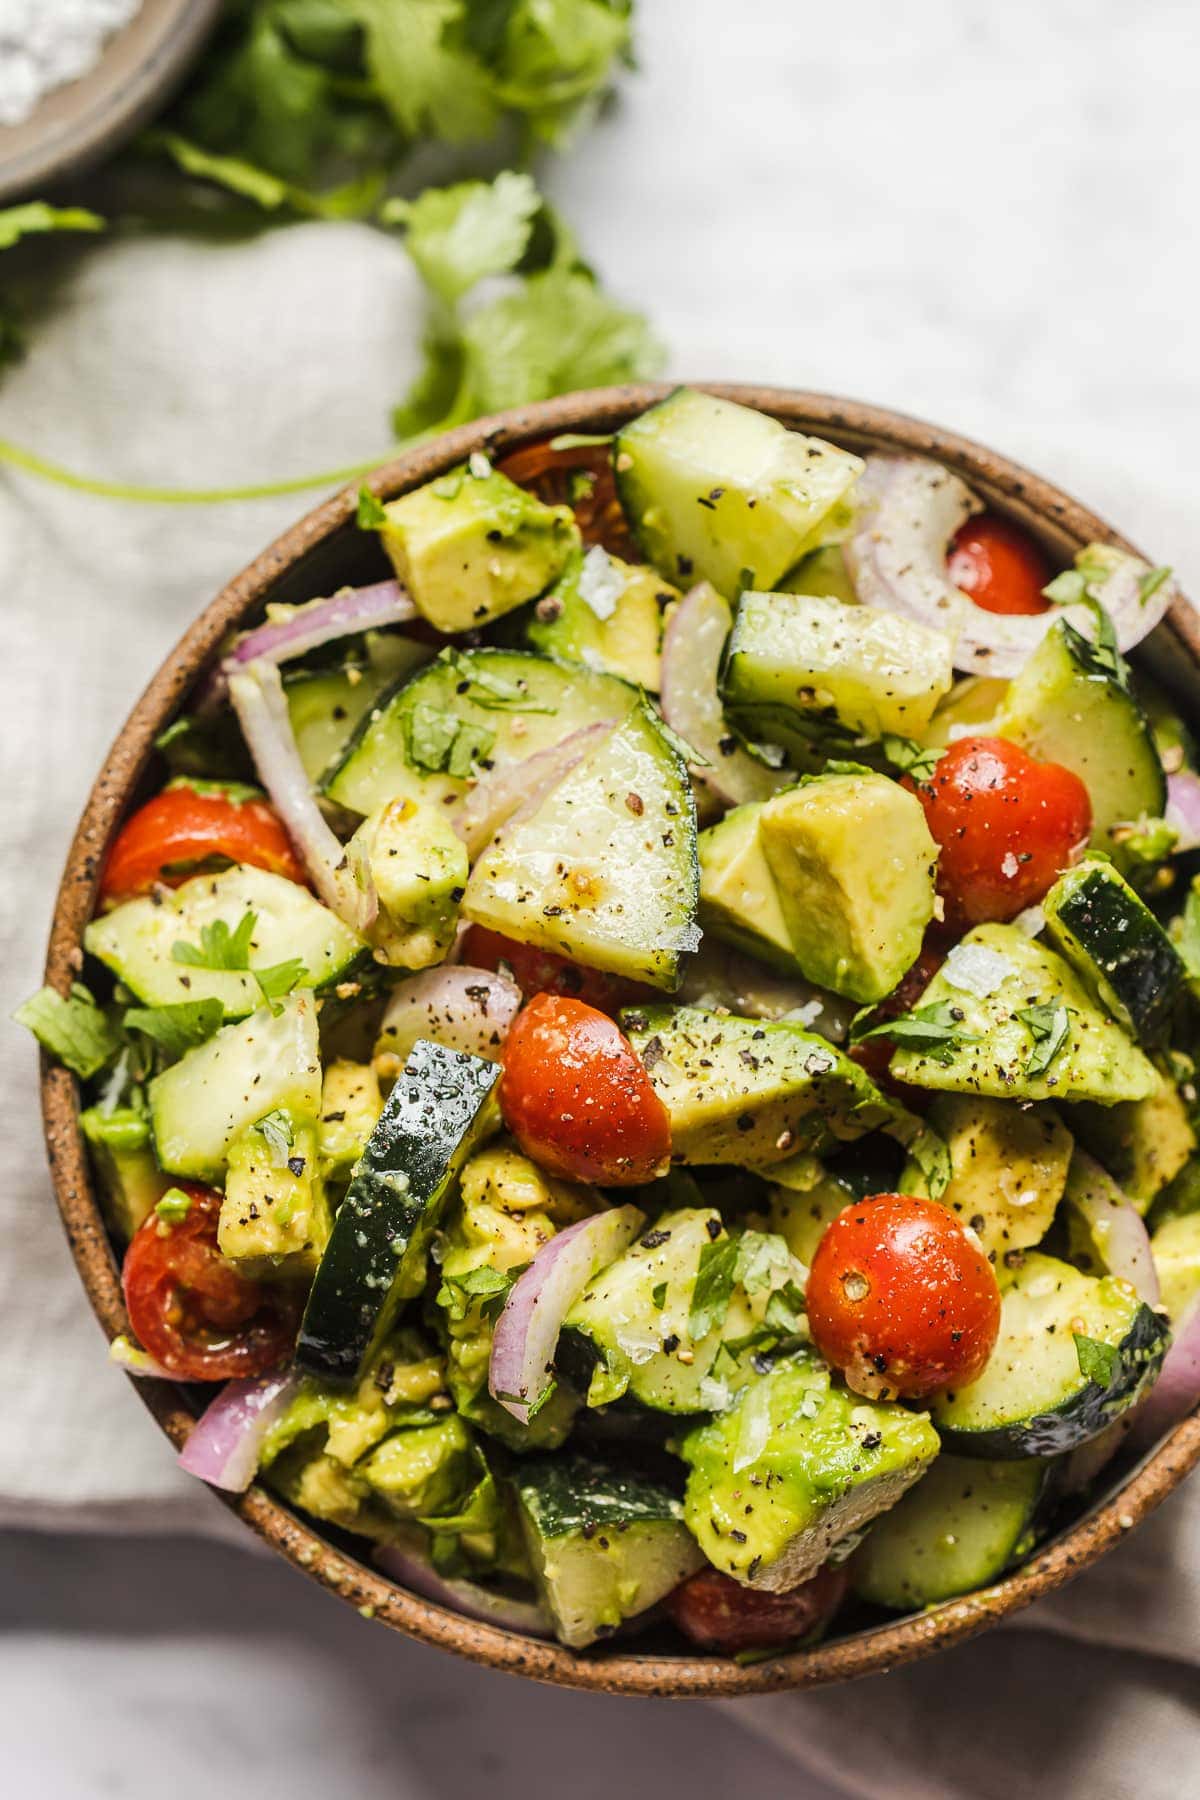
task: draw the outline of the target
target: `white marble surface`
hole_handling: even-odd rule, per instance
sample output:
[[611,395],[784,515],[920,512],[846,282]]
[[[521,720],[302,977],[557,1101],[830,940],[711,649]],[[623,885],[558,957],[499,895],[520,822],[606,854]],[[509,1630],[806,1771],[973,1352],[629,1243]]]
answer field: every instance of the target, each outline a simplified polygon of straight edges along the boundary
[[[590,137],[545,179],[611,283],[654,314],[678,374],[792,383],[870,397],[952,424],[1055,475],[1200,587],[1197,252],[1200,27],[1191,0],[1047,0],[800,7],[783,0],[641,0],[641,73]],[[825,1794],[713,1712],[546,1693],[473,1670],[359,1624],[284,1570],[214,1546],[12,1536],[0,1545],[0,1733],[16,1792],[145,1800],[168,1779],[184,1800],[214,1791],[458,1800],[484,1780],[498,1800],[568,1790],[574,1795]],[[386,443],[385,412],[411,370],[415,295],[401,255],[356,227],[300,226],[242,246],[120,242],[91,252],[56,291],[30,361],[0,388],[0,432],[107,475],[198,483],[253,479],[358,459]],[[301,507],[291,500],[205,514],[115,508],[0,477],[0,571],[9,673],[0,947],[13,1001],[36,984],[50,886],[91,775],[134,694],[201,601]],[[9,1124],[7,1181],[0,1197],[0,1393],[5,1393],[0,1517],[42,1525],[202,1524],[215,1515],[172,1470],[164,1446],[124,1385],[106,1371],[47,1205],[29,1052],[12,1031],[0,1043]],[[931,1704],[982,1667],[983,1649],[946,1658],[913,1692]],[[1056,1800],[1117,1794],[1060,1757],[1045,1774]],[[905,1740],[894,1791],[921,1793],[919,1736]],[[1002,1792],[967,1765],[938,1794]]]

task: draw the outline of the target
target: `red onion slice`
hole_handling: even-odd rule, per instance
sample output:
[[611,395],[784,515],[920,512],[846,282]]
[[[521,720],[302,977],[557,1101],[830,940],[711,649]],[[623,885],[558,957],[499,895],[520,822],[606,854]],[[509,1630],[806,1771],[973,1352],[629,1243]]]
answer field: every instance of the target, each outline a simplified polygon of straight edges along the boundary
[[450,822],[465,844],[472,861],[522,806],[538,804],[614,726],[615,720],[596,722],[575,732],[556,744],[537,752],[515,764],[506,765],[482,776],[455,812]]
[[256,1475],[262,1444],[268,1431],[286,1409],[299,1385],[299,1378],[288,1371],[264,1377],[230,1380],[196,1423],[178,1459],[181,1468],[214,1486],[228,1492],[245,1492]]
[[288,616],[271,620],[251,630],[234,645],[230,659],[241,664],[261,659],[277,663],[297,657],[328,642],[363,631],[412,620],[418,616],[414,603],[394,579],[358,588],[344,587],[330,597],[318,599],[293,609]]
[[1179,854],[1200,847],[1200,776],[1190,770],[1181,770],[1168,776],[1167,785],[1168,798],[1165,813],[1166,821],[1175,828],[1179,835],[1175,849]]
[[1148,1232],[1141,1216],[1101,1165],[1079,1148],[1073,1152],[1066,1193],[1067,1200],[1083,1221],[1107,1273],[1128,1283],[1148,1306],[1157,1307],[1162,1296]]
[[418,1038],[429,1039],[455,1050],[498,1061],[509,1028],[522,1003],[522,993],[516,983],[502,974],[461,965],[441,966],[401,980],[392,990],[376,1041],[375,1054],[396,1055],[403,1064]]
[[549,1614],[535,1601],[524,1602],[495,1592],[462,1578],[451,1579],[439,1575],[426,1558],[416,1552],[388,1545],[379,1547],[374,1554],[374,1562],[387,1574],[407,1588],[458,1613],[526,1636],[547,1639],[554,1636]]
[[554,1237],[536,1256],[510,1292],[495,1328],[489,1367],[489,1392],[523,1425],[549,1386],[558,1342],[564,1318],[593,1275],[617,1257],[637,1235],[645,1216],[630,1204],[579,1221]]
[[766,800],[796,777],[786,772],[773,771],[733,744],[718,695],[718,673],[724,646],[732,625],[732,612],[727,602],[706,582],[694,587],[672,611],[664,634],[661,665],[661,709],[669,727],[706,758],[708,765],[695,772],[712,793],[728,805]]
[[1135,1412],[1131,1440],[1140,1450],[1148,1447],[1193,1411],[1200,1402],[1200,1293],[1197,1293],[1178,1318],[1172,1320],[1173,1338],[1157,1381]]
[[797,977],[777,972],[753,958],[720,946],[708,935],[685,972],[675,999],[676,1003],[711,1010],[722,1007],[737,1015],[776,1021],[791,1020],[837,1044],[845,1041],[857,1005]]
[[302,762],[293,731],[278,666],[260,659],[246,664],[226,663],[230,699],[261,781],[303,861],[320,898],[351,929],[365,936],[378,915],[378,900],[369,870],[353,868],[345,849],[322,814]]

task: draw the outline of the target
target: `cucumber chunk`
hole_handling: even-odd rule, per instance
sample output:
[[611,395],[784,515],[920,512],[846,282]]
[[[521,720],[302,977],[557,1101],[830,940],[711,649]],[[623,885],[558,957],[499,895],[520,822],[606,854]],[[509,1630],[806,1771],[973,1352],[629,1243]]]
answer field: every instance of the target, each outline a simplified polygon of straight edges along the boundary
[[1072,1129],[1142,1214],[1185,1167],[1197,1144],[1187,1105],[1173,1081],[1164,1078],[1156,1091],[1144,1099],[1111,1106],[1082,1104],[1069,1108],[1068,1118]]
[[433,658],[431,647],[397,633],[373,634],[369,634],[370,655],[364,660],[348,663],[336,669],[295,669],[284,675],[284,690],[291,722],[304,769],[314,784],[340,760],[357,725],[385,691]]
[[427,1248],[464,1162],[496,1120],[494,1089],[500,1073],[496,1064],[419,1039],[388,1099],[349,1185],[316,1273],[297,1340],[296,1365],[326,1381],[355,1382],[392,1327],[403,1302],[419,1293],[424,1280]]
[[845,498],[863,468],[862,460],[824,441],[793,432],[761,412],[682,387],[635,418],[619,432],[612,447],[616,480],[624,510],[647,558],[670,582],[708,580],[730,600],[743,588],[771,588],[819,541],[832,513]]
[[893,614],[812,595],[745,592],[739,601],[720,679],[726,714],[750,741],[779,743],[806,766],[814,745],[826,737],[831,714],[840,735],[878,739],[886,732],[919,738],[928,726],[939,699],[949,691],[953,681],[952,644],[949,636]]
[[817,1150],[862,1136],[887,1122],[894,1110],[863,1070],[825,1040],[788,1021],[770,1022],[692,1008],[657,1006],[624,1010],[621,1022],[671,1117],[673,1155],[679,1162],[700,1164],[729,1163],[766,1170],[800,1150]]
[[[1027,1255],[1003,1292],[999,1339],[981,1376],[967,1387],[934,1395],[930,1414],[946,1448],[969,1456],[1002,1459],[1059,1455],[1092,1438],[1132,1407],[1157,1377],[1171,1336],[1165,1319],[1140,1301],[1128,1284],[1107,1277],[1096,1279],[1057,1259],[1035,1252]],[[1090,1340],[1093,1356],[1077,1340]]]
[[530,813],[517,813],[482,853],[472,870],[463,904],[464,916],[519,942],[563,954],[583,964],[671,990],[677,985],[682,954],[697,947],[698,881],[695,806],[686,766],[644,703],[582,759]]
[[150,1126],[140,1113],[128,1108],[118,1108],[106,1113],[97,1105],[82,1112],[79,1120],[96,1178],[106,1224],[123,1245],[128,1242],[162,1197],[170,1183],[157,1164],[152,1147]]
[[1050,939],[1096,992],[1103,1005],[1133,1035],[1151,1044],[1161,1039],[1188,978],[1181,956],[1154,915],[1110,862],[1087,861],[1061,875],[1042,904]]
[[277,1015],[264,1008],[245,1019],[221,1028],[211,1039],[193,1049],[152,1081],[149,1088],[150,1111],[159,1164],[167,1173],[209,1181],[222,1179],[230,1145],[268,1114],[280,1110],[293,1119],[316,1120],[320,1103],[321,1075],[316,1005],[311,995],[299,990],[282,1003]]
[[522,1458],[513,1480],[529,1557],[541,1595],[552,1616],[558,1639],[571,1648],[585,1647],[657,1603],[703,1563],[703,1556],[683,1523],[681,1502],[660,1484],[576,1455]]
[[941,1455],[920,1482],[875,1524],[850,1564],[852,1590],[864,1601],[899,1611],[919,1610],[992,1583],[1029,1551],[1051,1477],[1051,1466],[1047,1460],[992,1461]]
[[365,815],[393,798],[408,797],[450,807],[468,793],[475,767],[504,768],[555,744],[581,728],[602,721],[620,722],[637,703],[637,691],[615,676],[557,663],[531,652],[483,649],[445,654],[391,690],[362,719],[343,756],[325,779],[325,793],[338,804]]
[[[262,994],[252,972],[297,958],[305,969],[298,986],[322,990],[344,979],[366,952],[364,942],[304,887],[280,876],[244,864],[219,874],[195,876],[172,892],[131,900],[92,920],[85,932],[85,947],[146,1005],[159,1006],[211,998],[220,999],[227,1019],[243,1018],[262,1004]],[[232,935],[249,913],[255,917],[247,958],[249,970],[204,967],[174,958],[177,944],[203,951],[205,930],[221,922]]]
[[1166,780],[1150,724],[1133,694],[1108,669],[1088,640],[1063,619],[1053,625],[1012,685],[995,724],[996,734],[1020,743],[1038,759],[1057,762],[1074,771],[1087,786],[1093,813],[1092,844],[1120,858],[1119,844],[1112,839],[1114,825],[1162,815],[1166,801]]

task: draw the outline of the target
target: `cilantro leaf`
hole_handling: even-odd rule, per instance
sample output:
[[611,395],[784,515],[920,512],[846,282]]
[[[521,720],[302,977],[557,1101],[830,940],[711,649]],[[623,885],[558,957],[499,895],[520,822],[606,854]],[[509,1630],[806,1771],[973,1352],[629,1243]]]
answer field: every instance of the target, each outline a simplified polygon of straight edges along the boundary
[[277,964],[251,970],[265,1001],[275,1009],[272,1003],[285,996],[306,980],[307,970],[302,958],[291,958]]
[[474,704],[486,710],[522,712],[533,714],[555,715],[557,707],[537,703],[531,699],[527,682],[523,680],[509,680],[470,662],[460,650],[449,648],[440,653],[438,658],[460,677],[459,691],[465,693]]
[[651,1293],[652,1306],[658,1311],[663,1310],[667,1296],[668,1284],[665,1280],[654,1286]]
[[792,1267],[792,1257],[785,1240],[778,1234],[747,1230],[738,1237],[734,1279],[750,1295],[780,1286]]
[[1144,606],[1172,575],[1172,568],[1167,565],[1160,565],[1149,570],[1139,578],[1138,586],[1139,602]]
[[286,1164],[289,1152],[294,1144],[294,1132],[290,1115],[278,1107],[265,1115],[251,1127],[251,1131],[264,1139],[274,1162],[279,1166]]
[[946,753],[945,749],[922,746],[914,740],[885,732],[881,740],[884,755],[890,765],[900,773],[909,775],[918,783],[928,781],[938,763]]
[[856,1043],[879,1037],[889,1038],[896,1046],[907,1046],[922,1053],[941,1064],[948,1064],[961,1046],[978,1042],[978,1037],[962,1030],[962,1022],[965,1016],[961,1009],[948,1000],[929,1004],[865,1030],[855,1024],[851,1027],[851,1041]]
[[908,1157],[918,1170],[925,1184],[930,1199],[938,1200],[945,1193],[951,1182],[953,1171],[949,1148],[944,1139],[930,1127],[924,1125],[907,1146]]
[[500,119],[500,105],[482,64],[471,54],[464,35],[467,0],[340,0],[341,8],[361,26],[364,35],[366,71],[380,99],[405,137],[414,139],[428,132],[455,145],[479,140],[492,134]]
[[378,530],[387,525],[387,514],[383,502],[368,488],[360,487],[357,500],[356,521],[358,528],[365,530]]
[[59,208],[42,201],[34,201],[0,210],[0,251],[11,248],[25,236],[63,231],[99,233],[105,229],[106,221],[94,212],[81,208]]
[[66,999],[47,985],[15,1010],[13,1019],[32,1032],[44,1050],[82,1080],[96,1075],[116,1053],[121,1041],[112,1023],[81,984],[75,984]]
[[171,954],[174,961],[190,966],[216,970],[244,971],[249,969],[248,956],[258,916],[252,911],[247,911],[232,932],[226,920],[217,919],[201,927],[199,946],[178,940],[173,944]]
[[1043,1074],[1050,1066],[1065,1044],[1070,1028],[1070,1019],[1067,1007],[1060,1000],[1040,1003],[1017,1012],[1015,1016],[1027,1026],[1033,1039],[1033,1048],[1025,1064],[1025,1075],[1032,1076]]
[[191,1211],[192,1197],[179,1187],[172,1187],[167,1189],[155,1206],[154,1210],[159,1220],[169,1227],[183,1222]]
[[407,251],[427,284],[446,304],[453,304],[485,277],[514,270],[525,254],[541,199],[530,176],[504,170],[493,182],[473,181],[427,191],[413,201],[389,200],[380,213],[384,222],[405,227]]
[[444,1274],[436,1298],[438,1304],[446,1308],[452,1320],[459,1322],[465,1319],[473,1303],[478,1302],[481,1317],[495,1321],[520,1271],[502,1271],[484,1264],[455,1276]]
[[688,1333],[693,1342],[698,1342],[724,1320],[735,1282],[739,1248],[737,1239],[724,1235],[702,1246],[689,1309]]
[[342,185],[320,193],[307,190],[238,155],[216,153],[174,131],[160,130],[144,134],[138,145],[147,152],[164,154],[187,176],[213,183],[268,213],[285,211],[327,219],[362,218],[376,208],[385,184],[382,172],[369,172]]
[[413,767],[431,773],[446,773],[458,779],[468,779],[476,767],[485,760],[495,741],[495,733],[483,726],[470,723],[457,715],[421,701],[405,715],[404,724],[406,755]]
[[1117,1347],[1078,1333],[1073,1333],[1073,1337],[1080,1373],[1088,1380],[1105,1389],[1111,1386],[1120,1369],[1120,1352]]
[[215,997],[152,1007],[131,1007],[124,1012],[125,1028],[139,1031],[150,1038],[172,1059],[180,1058],[186,1051],[210,1038],[222,1023],[224,1011],[221,1001]]

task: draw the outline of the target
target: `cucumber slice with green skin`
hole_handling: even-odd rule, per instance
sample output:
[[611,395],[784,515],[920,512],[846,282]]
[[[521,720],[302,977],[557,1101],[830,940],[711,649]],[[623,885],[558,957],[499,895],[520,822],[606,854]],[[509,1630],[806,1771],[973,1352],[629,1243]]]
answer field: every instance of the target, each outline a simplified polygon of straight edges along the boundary
[[388,1334],[404,1302],[419,1293],[424,1281],[428,1246],[464,1162],[496,1122],[494,1091],[500,1072],[497,1064],[418,1039],[356,1167],[316,1273],[297,1341],[296,1362],[301,1369],[333,1383],[353,1383]]
[[264,1008],[245,1019],[218,1030],[212,1038],[188,1052],[149,1084],[149,1104],[159,1166],[170,1174],[211,1181],[223,1178],[229,1146],[269,1113],[282,1110],[293,1120],[316,1123],[321,1098],[321,1074],[316,1005],[311,995],[299,990],[283,1002],[277,1015]]
[[1087,787],[1093,810],[1092,845],[1111,853],[1120,861],[1120,847],[1111,834],[1117,824],[1162,815],[1166,802],[1166,781],[1151,727],[1137,700],[1106,667],[1093,646],[1064,619],[1054,623],[1011,687],[995,724],[996,734],[1019,743],[1038,759],[1060,763],[1075,772]]
[[1151,1044],[1160,1040],[1187,982],[1187,972],[1180,955],[1155,916],[1110,863],[1089,860],[1063,874],[1042,903],[1050,939],[1094,989],[1109,1012],[1136,1037]]
[[950,690],[953,679],[951,638],[900,616],[813,595],[748,592],[740,596],[721,674],[721,693],[727,715],[750,740],[776,742],[807,757],[814,743],[828,735],[831,714],[836,731],[878,740],[885,732],[919,739],[930,722],[939,699]]
[[531,812],[515,814],[476,860],[463,900],[463,916],[509,938],[570,957],[582,964],[670,990],[678,984],[681,955],[697,947],[698,868],[695,806],[687,768],[647,705],[642,704],[589,752]]
[[991,1461],[942,1455],[917,1485],[902,1496],[897,1505],[876,1522],[850,1564],[852,1591],[864,1601],[898,1611],[914,1611],[991,1584],[1030,1551],[1053,1473],[1047,1460]]
[[786,1020],[776,1023],[684,1007],[655,1006],[624,1010],[621,1023],[671,1116],[673,1155],[677,1161],[702,1164],[729,1163],[760,1169],[770,1178],[770,1164],[783,1161],[799,1150],[821,1150],[855,1139],[889,1122],[895,1110],[861,1068],[823,1039]]
[[[296,958],[305,971],[298,985],[323,990],[347,978],[368,951],[361,939],[299,883],[244,864],[215,875],[197,875],[171,892],[130,900],[92,921],[85,931],[85,947],[146,1005],[157,1006],[214,998],[221,1001],[226,1020],[245,1017],[261,1005],[263,996],[252,972]],[[247,954],[248,970],[208,968],[175,959],[175,945],[189,945],[203,952],[203,931],[220,921],[233,933],[248,913],[256,919]]]
[[501,768],[521,761],[592,723],[623,720],[637,703],[638,691],[616,676],[557,662],[528,651],[483,649],[444,655],[385,693],[362,719],[340,762],[327,775],[323,790],[336,803],[366,816],[388,800],[405,797],[451,806],[468,794],[473,767]]
[[[1108,1277],[1097,1279],[1042,1253],[1030,1253],[1003,1291],[1000,1331],[993,1353],[981,1376],[967,1387],[935,1394],[930,1404],[931,1416],[946,1449],[989,1460],[1057,1456],[1094,1437],[1135,1404],[1156,1378],[1171,1338],[1167,1320],[1140,1301],[1127,1284]],[[1077,1348],[1076,1337],[1091,1340],[1090,1350]],[[1090,1364],[1091,1374],[1083,1373],[1081,1358]]]
[[519,1512],[535,1579],[552,1617],[560,1641],[572,1648],[587,1646],[654,1605],[703,1564],[703,1555],[682,1521],[682,1504],[665,1486],[574,1454],[521,1460],[513,1477]]
[[682,387],[634,419],[617,434],[613,447],[614,470],[621,503],[646,557],[668,580],[686,586],[693,580],[708,580],[730,600],[743,588],[771,589],[804,555],[830,535],[825,527],[863,469],[862,460],[824,441],[792,432],[763,413]]
[[292,727],[305,771],[314,784],[341,759],[358,724],[385,691],[431,660],[435,652],[430,646],[396,634],[384,636],[367,660],[346,664],[336,669],[296,669],[284,675],[284,688]]

